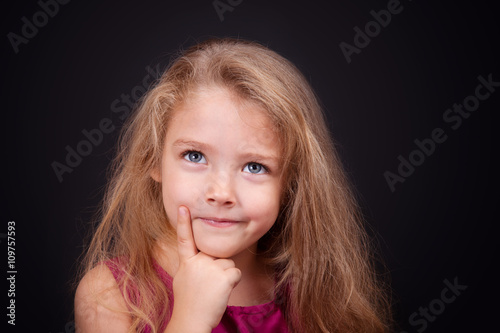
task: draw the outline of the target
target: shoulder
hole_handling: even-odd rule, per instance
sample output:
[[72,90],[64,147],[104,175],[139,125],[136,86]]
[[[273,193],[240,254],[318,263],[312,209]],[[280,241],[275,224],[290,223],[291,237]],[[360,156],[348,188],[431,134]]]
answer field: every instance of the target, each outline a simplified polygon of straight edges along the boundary
[[112,273],[106,265],[101,264],[90,271],[83,277],[78,286],[75,296],[75,324],[79,332],[107,332],[111,331],[116,332],[127,332],[130,327],[131,323],[128,313],[128,310],[120,290]]

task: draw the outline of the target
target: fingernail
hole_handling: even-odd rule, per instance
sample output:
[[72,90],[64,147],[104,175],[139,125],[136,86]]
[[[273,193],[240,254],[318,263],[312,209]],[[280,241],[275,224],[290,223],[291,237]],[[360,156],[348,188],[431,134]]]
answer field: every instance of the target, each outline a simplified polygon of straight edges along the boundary
[[182,217],[183,216],[187,215],[187,210],[186,208],[181,206],[180,208],[179,206],[179,213]]

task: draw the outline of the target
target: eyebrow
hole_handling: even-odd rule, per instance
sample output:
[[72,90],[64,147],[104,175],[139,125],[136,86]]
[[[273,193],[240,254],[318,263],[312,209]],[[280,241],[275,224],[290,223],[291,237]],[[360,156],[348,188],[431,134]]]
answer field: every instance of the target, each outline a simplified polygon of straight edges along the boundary
[[[185,147],[187,146],[194,150],[199,150],[208,152],[213,151],[213,148],[209,145],[202,142],[191,140],[181,139],[177,139],[173,144],[174,147]],[[256,162],[275,163],[277,164],[279,160],[279,157],[272,155],[268,155],[252,152],[246,152],[238,155],[242,158],[255,161]]]
[[210,145],[200,142],[191,140],[179,139],[177,139],[173,144],[174,147],[181,147],[188,146],[194,148],[192,149],[197,149],[201,150],[210,151],[211,149]]
[[257,162],[262,162],[267,164],[271,164],[278,163],[279,159],[278,157],[270,155],[265,155],[257,153],[247,152],[249,153],[244,153],[239,156],[245,160],[249,160]]

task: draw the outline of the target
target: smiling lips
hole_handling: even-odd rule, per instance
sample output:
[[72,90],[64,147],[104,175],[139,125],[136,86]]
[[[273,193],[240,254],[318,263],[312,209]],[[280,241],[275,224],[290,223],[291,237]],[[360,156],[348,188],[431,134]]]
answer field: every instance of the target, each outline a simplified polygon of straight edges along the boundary
[[224,219],[209,217],[205,218],[200,216],[200,220],[209,225],[212,226],[221,228],[228,227],[238,224],[238,223],[242,221],[239,221],[228,219]]

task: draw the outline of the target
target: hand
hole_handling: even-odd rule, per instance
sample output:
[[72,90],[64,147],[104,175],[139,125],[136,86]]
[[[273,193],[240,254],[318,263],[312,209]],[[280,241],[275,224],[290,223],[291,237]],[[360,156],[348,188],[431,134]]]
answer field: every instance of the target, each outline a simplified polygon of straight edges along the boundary
[[173,279],[174,305],[172,320],[175,320],[177,327],[190,328],[194,331],[209,332],[218,325],[227,306],[230,294],[241,278],[241,272],[230,259],[218,259],[198,251],[194,240],[189,210],[185,207],[181,206],[178,211],[177,224],[177,233],[179,264],[179,268]]

